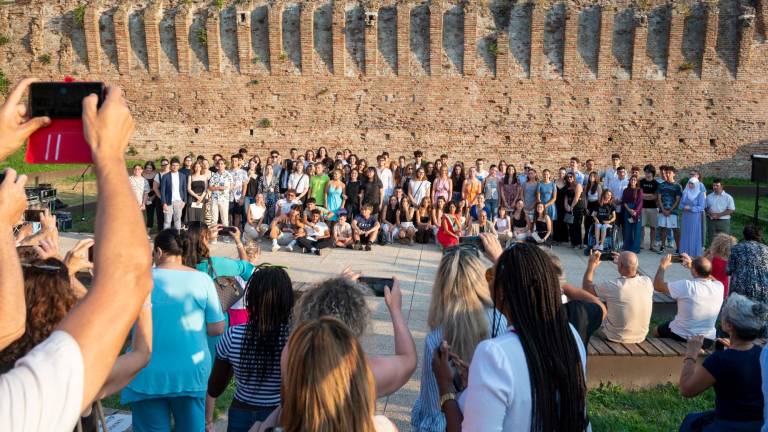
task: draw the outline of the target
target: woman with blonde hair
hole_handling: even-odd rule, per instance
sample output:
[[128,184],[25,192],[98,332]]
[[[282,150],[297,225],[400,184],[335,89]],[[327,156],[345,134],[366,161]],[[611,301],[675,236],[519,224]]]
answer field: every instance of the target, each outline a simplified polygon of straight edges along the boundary
[[322,432],[349,431],[364,432],[388,432],[398,430],[385,416],[374,416],[376,399],[374,379],[361,346],[354,334],[344,323],[335,318],[328,316],[301,323],[289,337],[287,353],[282,364],[282,406],[278,422],[285,432],[301,432],[305,431]]
[[727,271],[727,266],[730,256],[732,247],[737,244],[738,240],[733,236],[723,233],[718,233],[713,239],[708,249],[704,252],[704,256],[708,258],[712,264],[711,276],[722,283],[724,287],[724,299],[728,297],[729,289],[729,277]]
[[[432,293],[428,316],[428,324],[431,331],[426,337],[423,358],[420,392],[412,410],[411,424],[414,431],[445,431],[446,421],[440,406],[437,382],[431,368],[433,355],[444,339],[462,362],[470,364],[477,344],[495,334],[501,333],[507,326],[506,318],[494,308],[488,283],[485,277],[486,268],[475,250],[457,246],[446,249],[439,266]],[[492,327],[495,322],[495,332]],[[454,389],[458,392],[464,389]]]

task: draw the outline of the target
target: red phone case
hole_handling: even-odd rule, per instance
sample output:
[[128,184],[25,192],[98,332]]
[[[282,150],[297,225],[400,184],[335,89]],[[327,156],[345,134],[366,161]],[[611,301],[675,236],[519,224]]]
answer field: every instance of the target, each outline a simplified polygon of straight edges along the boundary
[[40,129],[30,136],[25,157],[26,163],[42,163],[57,164],[80,163],[92,163],[92,155],[91,150],[84,136],[82,119],[77,118],[71,119],[52,119],[50,125]]

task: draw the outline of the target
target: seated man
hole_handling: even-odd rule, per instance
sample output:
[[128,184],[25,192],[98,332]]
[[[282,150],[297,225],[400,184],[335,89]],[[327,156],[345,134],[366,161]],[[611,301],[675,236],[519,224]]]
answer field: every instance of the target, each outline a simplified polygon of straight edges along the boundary
[[600,264],[601,252],[593,251],[590,255],[589,261],[583,278],[582,287],[599,298],[607,305],[607,317],[604,321],[600,331],[602,336],[611,341],[621,343],[639,343],[645,340],[647,334],[652,312],[653,300],[653,284],[649,277],[638,274],[638,259],[635,253],[627,251],[621,253],[616,260],[620,277],[595,284],[594,279],[594,272]]
[[333,244],[335,247],[352,249],[354,241],[352,227],[347,221],[348,214],[346,210],[342,208],[339,210],[338,215],[339,221],[334,225],[333,232]]
[[712,346],[716,335],[715,325],[723,300],[724,287],[722,283],[711,277],[712,266],[710,261],[705,257],[699,257],[692,259],[683,253],[682,265],[689,268],[693,278],[688,280],[681,280],[667,284],[664,279],[665,270],[672,264],[672,255],[666,255],[661,260],[654,281],[654,290],[668,295],[677,300],[677,313],[673,321],[659,325],[654,331],[654,336],[670,338],[683,342],[695,336],[704,336],[703,348],[707,349]]
[[297,205],[301,206],[302,202],[297,198],[295,190],[291,189],[287,189],[285,193],[284,198],[279,199],[276,204],[275,212],[275,216],[278,217],[289,212],[292,206]]
[[496,236],[498,235],[493,222],[489,221],[488,214],[485,210],[480,210],[477,221],[471,224],[470,235],[473,236],[477,236],[483,233],[488,233]]
[[311,214],[312,216],[311,220],[304,225],[305,236],[297,238],[297,243],[303,248],[303,252],[317,255],[321,255],[320,249],[329,247],[332,243],[330,230],[327,224],[321,220],[320,210],[314,209]]
[[272,240],[272,251],[275,252],[279,250],[281,246],[285,246],[289,251],[293,251],[293,247],[296,243],[296,238],[300,237],[304,235],[304,224],[299,216],[301,205],[293,205],[288,213],[274,219],[272,222],[270,230],[270,237]]
[[380,225],[377,219],[373,214],[373,206],[367,202],[361,208],[361,214],[355,218],[352,224],[353,232],[353,236],[355,243],[355,247],[359,250],[363,249],[367,251],[371,251],[371,244],[376,240],[379,231]]

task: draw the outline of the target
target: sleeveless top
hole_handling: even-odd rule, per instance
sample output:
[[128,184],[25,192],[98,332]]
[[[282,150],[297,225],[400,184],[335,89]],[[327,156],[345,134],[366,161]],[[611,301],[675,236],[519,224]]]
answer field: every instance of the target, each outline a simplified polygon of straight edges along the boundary
[[207,182],[204,180],[193,180],[190,185],[193,192],[197,194],[201,194],[205,192]]
[[391,206],[387,206],[385,212],[384,217],[384,221],[386,222],[394,225],[396,222],[396,218],[397,208],[392,208]]
[[514,214],[512,217],[512,223],[513,227],[518,228],[526,228],[527,226],[527,220],[524,212],[521,214],[522,218],[518,219],[514,217]]
[[448,190],[449,192],[451,182],[450,178],[448,179],[437,178],[434,182],[434,186],[435,198],[442,196],[448,200],[452,199],[448,195]]
[[537,233],[538,234],[542,237],[547,234],[548,230],[547,228],[547,224],[546,220],[542,220],[538,219],[534,222],[534,228]]

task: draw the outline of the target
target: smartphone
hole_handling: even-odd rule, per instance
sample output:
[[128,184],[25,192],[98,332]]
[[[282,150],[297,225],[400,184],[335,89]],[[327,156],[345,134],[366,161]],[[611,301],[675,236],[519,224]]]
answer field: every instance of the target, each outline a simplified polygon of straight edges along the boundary
[[484,251],[484,247],[481,238],[478,236],[464,236],[459,238],[459,243],[462,245],[466,245],[473,246],[479,250],[477,251]]
[[361,277],[357,280],[361,283],[369,287],[374,293],[378,297],[384,297],[384,290],[387,286],[391,288],[393,285],[393,278],[369,277]]
[[219,228],[218,235],[221,236],[232,236],[235,232],[235,227],[226,226]]
[[672,254],[671,258],[671,262],[674,263],[682,263],[683,261],[682,256],[679,254]]
[[600,257],[600,261],[613,261],[614,259],[614,257],[613,252],[609,251],[605,251],[607,252],[601,253]]
[[41,217],[44,213],[44,210],[37,209],[29,210],[29,209],[24,211],[24,220],[27,222],[40,222],[41,218]]
[[46,127],[40,129],[30,136],[25,159],[27,163],[92,163],[92,157],[90,148],[84,137],[82,118],[82,100],[90,94],[96,94],[99,98],[97,106],[102,106],[105,96],[105,85],[100,82],[38,82],[30,84],[29,93],[29,103],[28,112],[31,117],[44,116],[50,117],[51,123]]

